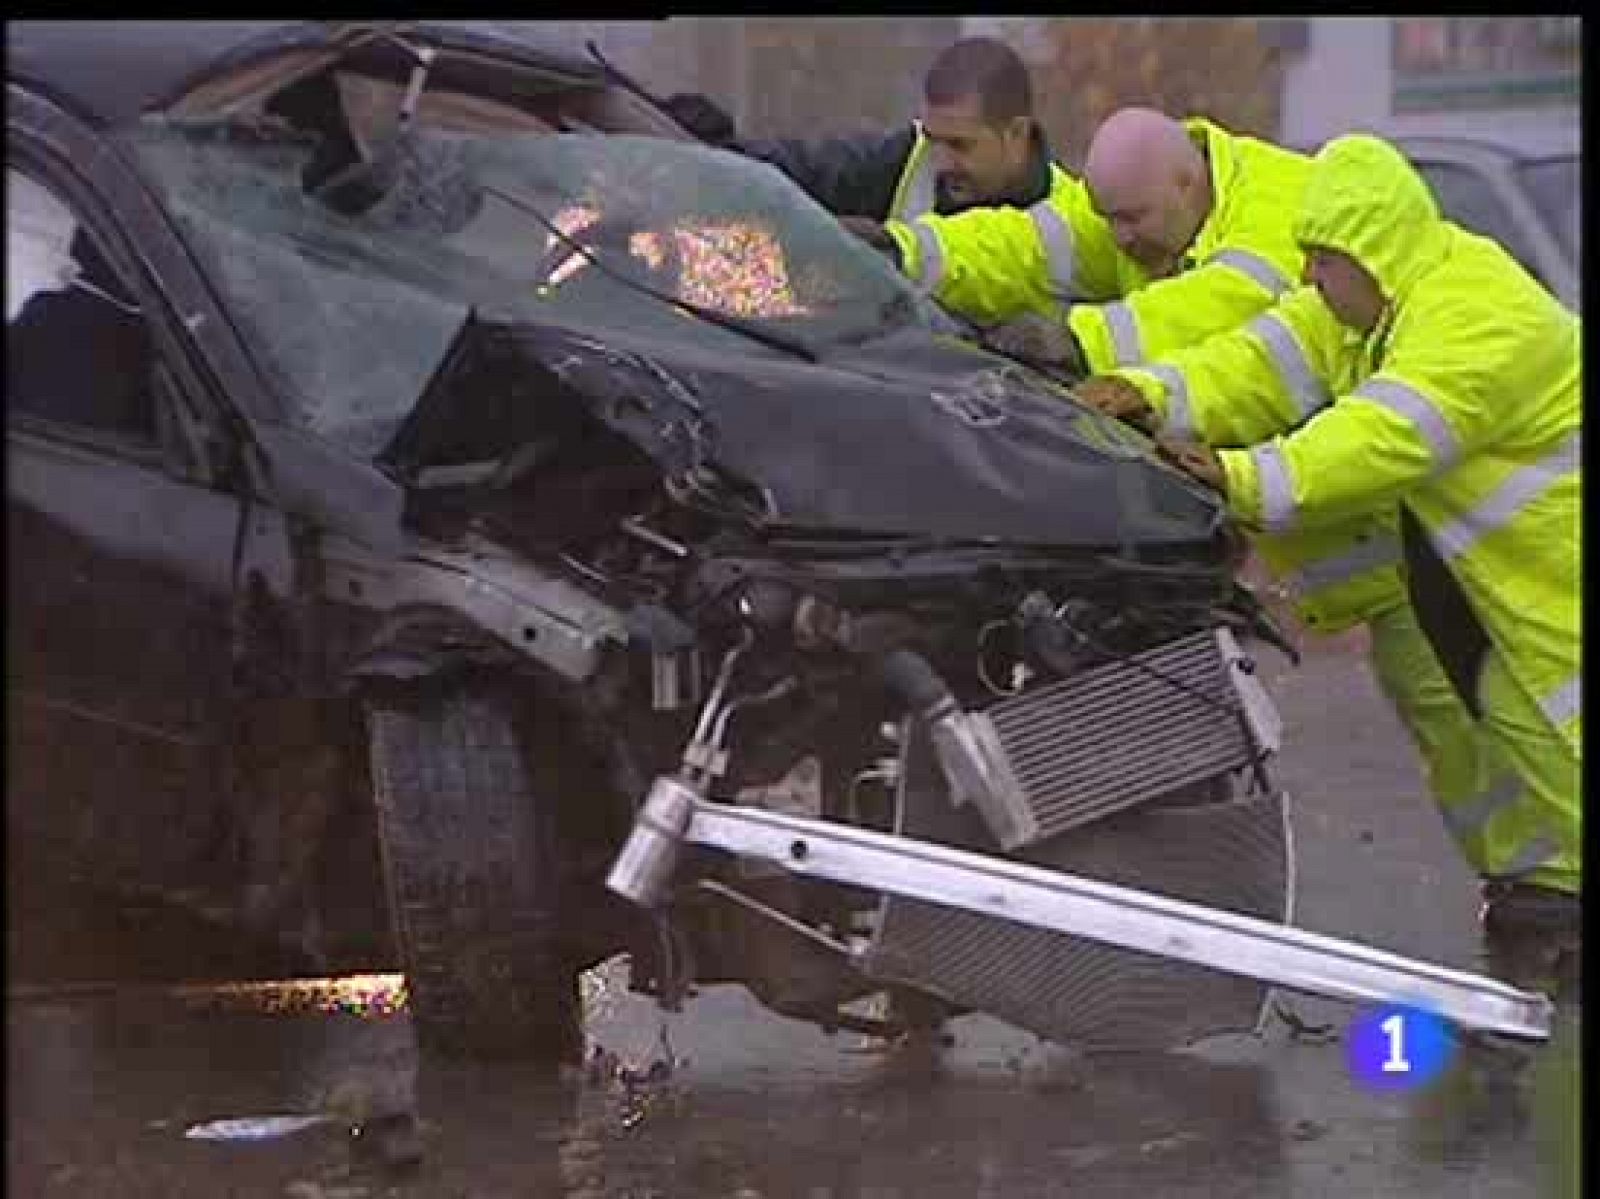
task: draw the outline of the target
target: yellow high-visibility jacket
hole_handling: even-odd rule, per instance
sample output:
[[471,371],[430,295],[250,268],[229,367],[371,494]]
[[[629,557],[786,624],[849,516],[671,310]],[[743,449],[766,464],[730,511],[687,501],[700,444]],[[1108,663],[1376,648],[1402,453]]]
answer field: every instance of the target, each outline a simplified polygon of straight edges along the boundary
[[[1576,748],[1580,717],[1581,323],[1497,244],[1443,220],[1426,185],[1395,148],[1376,138],[1352,135],[1329,144],[1320,155],[1295,232],[1303,244],[1345,252],[1373,275],[1390,304],[1384,319],[1359,348],[1372,369],[1296,432],[1249,449],[1221,452],[1230,502],[1240,516],[1271,530],[1322,525],[1404,501],[1459,584],[1507,669]],[[1297,328],[1302,343],[1319,345],[1312,358],[1349,359],[1350,342],[1323,346],[1328,333]],[[1214,353],[1233,354],[1241,337],[1220,339]],[[1240,376],[1233,375],[1231,403],[1240,403]]]
[[[938,201],[937,169],[933,159],[931,143],[918,122],[913,128],[913,141],[893,190],[887,220],[894,222],[907,222],[926,215],[935,215]],[[1041,132],[1036,134],[1039,152],[1048,164],[1049,186],[1052,193],[1075,183],[1074,179],[1050,157]],[[1026,202],[1020,199],[1013,203]]]
[[[1333,396],[1355,386],[1371,370],[1362,353],[1362,337],[1339,323],[1313,288],[1303,286],[1226,338],[1216,337],[1168,355],[1163,361],[1111,372],[1136,385],[1161,416],[1164,430],[1218,447],[1249,447],[1300,426],[1331,402]],[[1298,617],[1313,631],[1335,633],[1365,622],[1405,602],[1397,512],[1392,508],[1318,526],[1256,536],[1254,546],[1275,575],[1289,582]]]
[[[1526,699],[1528,717],[1514,716],[1518,737],[1549,741],[1552,762],[1447,816],[1475,823],[1475,863],[1488,874],[1544,871],[1547,885],[1574,886],[1580,859],[1581,811],[1575,769],[1581,758],[1581,323],[1498,245],[1443,220],[1425,184],[1396,149],[1375,138],[1355,135],[1330,143],[1317,158],[1295,233],[1304,245],[1348,254],[1375,279],[1388,303],[1370,335],[1346,329],[1313,288],[1297,292],[1264,317],[1142,370],[1121,371],[1177,424],[1216,444],[1249,447],[1220,451],[1230,506],[1240,518],[1269,532],[1257,544],[1300,546],[1319,538],[1336,538],[1376,516],[1385,525],[1402,504],[1454,580],[1492,650],[1482,675],[1509,679]],[[1493,680],[1480,678],[1479,699]]]
[[948,217],[926,215],[885,225],[900,251],[903,270],[945,305],[982,325],[999,324],[1030,312],[1065,320],[1077,338],[1091,372],[1153,359],[1219,331],[1233,328],[1269,306],[1297,282],[1303,261],[1291,230],[1311,161],[1305,156],[1250,137],[1234,135],[1207,120],[1191,119],[1184,124],[1209,158],[1214,205],[1189,251],[1185,268],[1172,277],[1154,280],[1118,249],[1109,223],[1097,212],[1087,185],[1067,175],[1044,201],[1025,210],[979,209]]

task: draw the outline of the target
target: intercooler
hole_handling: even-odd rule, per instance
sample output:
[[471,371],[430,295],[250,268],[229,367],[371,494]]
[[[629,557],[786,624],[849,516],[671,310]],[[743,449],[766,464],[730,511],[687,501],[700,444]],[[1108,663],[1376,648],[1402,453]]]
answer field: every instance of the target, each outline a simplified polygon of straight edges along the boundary
[[[998,744],[1014,817],[1008,827],[1028,830],[1015,859],[1282,923],[1291,917],[1291,848],[1283,797],[1263,791],[1244,793],[1264,737],[1257,687],[1227,633],[1203,633],[990,706],[979,713],[991,750]],[[1222,1032],[1251,1030],[1259,1021],[1269,987],[1238,975],[918,900],[888,896],[861,964],[870,977],[930,991],[963,1008],[983,1010],[1055,1041],[1095,1050],[1169,1048]],[[907,735],[901,773],[897,830],[907,836],[994,853],[997,841],[976,805],[954,806],[930,738],[920,725]]]

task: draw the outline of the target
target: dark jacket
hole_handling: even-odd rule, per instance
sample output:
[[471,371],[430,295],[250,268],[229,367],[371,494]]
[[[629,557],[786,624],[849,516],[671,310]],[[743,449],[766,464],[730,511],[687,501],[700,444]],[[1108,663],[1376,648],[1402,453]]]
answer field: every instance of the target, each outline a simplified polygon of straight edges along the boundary
[[[894,194],[916,140],[916,128],[908,126],[889,134],[861,134],[814,141],[737,139],[728,146],[778,167],[834,215],[863,217],[881,221],[888,218]],[[1051,190],[1050,153],[1042,131],[1035,127],[1034,158],[1027,187],[991,203],[1025,208],[1047,197]],[[940,215],[950,215],[975,205],[954,203],[940,186],[934,209]]]

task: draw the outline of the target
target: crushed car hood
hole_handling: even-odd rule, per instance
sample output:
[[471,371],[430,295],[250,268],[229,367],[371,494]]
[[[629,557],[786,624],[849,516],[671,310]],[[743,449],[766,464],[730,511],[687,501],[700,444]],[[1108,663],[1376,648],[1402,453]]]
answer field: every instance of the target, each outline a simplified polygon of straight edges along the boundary
[[678,343],[548,325],[483,328],[533,369],[548,373],[606,424],[624,435],[673,476],[709,464],[761,494],[771,524],[819,531],[1053,546],[1181,545],[1212,539],[1225,517],[1221,500],[1153,457],[1148,439],[1078,403],[1041,376],[961,341],[910,328],[859,347],[831,347],[813,363],[730,338],[718,346]]

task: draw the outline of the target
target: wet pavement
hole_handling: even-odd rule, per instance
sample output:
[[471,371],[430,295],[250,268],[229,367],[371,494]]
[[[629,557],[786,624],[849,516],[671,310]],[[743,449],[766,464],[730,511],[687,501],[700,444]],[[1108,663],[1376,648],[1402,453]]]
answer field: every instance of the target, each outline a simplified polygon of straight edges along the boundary
[[[674,1016],[627,992],[616,964],[586,979],[591,1062],[555,1078],[546,1072],[418,1060],[396,976],[323,983],[211,986],[46,987],[23,975],[29,945],[60,962],[68,944],[88,946],[99,962],[76,961],[75,979],[103,977],[195,946],[191,932],[124,915],[96,930],[72,911],[39,904],[12,911],[7,1013],[8,1185],[19,1196],[281,1196],[291,1198],[554,1196],[564,1199],[882,1199],[1059,1196],[1434,1196],[1461,1199],[1578,1193],[1551,1168],[1571,1158],[1577,1138],[1575,1031],[1564,1012],[1557,1045],[1537,1051],[1521,1086],[1532,1106],[1520,1126],[1500,1104],[1479,1124],[1464,1123],[1458,1086],[1419,1098],[1369,1095],[1348,1078],[1340,1041],[1277,1022],[1262,1039],[1228,1039],[1177,1054],[1080,1057],[979,1016],[955,1022],[949,1049],[883,1055],[850,1033],[834,1036],[770,1015],[739,989],[711,989]],[[1300,924],[1448,964],[1476,969],[1475,888],[1426,802],[1403,735],[1352,652],[1321,652],[1295,671],[1272,658],[1266,674],[1285,715],[1287,751],[1278,773],[1295,800]],[[184,1132],[202,1120],[320,1111],[338,1121],[258,1144],[197,1141]],[[1296,996],[1286,1001],[1302,1025],[1343,1027],[1356,1013],[1348,1006]],[[398,1111],[418,1114],[414,1137],[380,1119]]]

